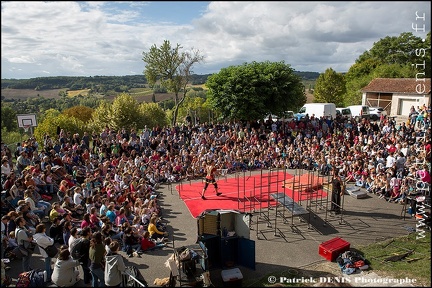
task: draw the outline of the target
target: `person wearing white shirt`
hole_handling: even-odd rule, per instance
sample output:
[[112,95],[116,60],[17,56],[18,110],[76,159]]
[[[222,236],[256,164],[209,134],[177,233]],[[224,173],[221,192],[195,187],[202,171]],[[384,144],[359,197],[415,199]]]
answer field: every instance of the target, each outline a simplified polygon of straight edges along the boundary
[[394,166],[393,165],[396,161],[396,159],[393,154],[394,153],[391,153],[387,156],[386,161],[386,168],[390,168]]
[[54,244],[54,239],[46,235],[46,228],[45,224],[40,224],[36,226],[36,229],[35,234],[33,237],[40,249],[39,250],[41,255],[45,260],[45,268],[47,275],[47,281],[45,282],[51,282],[51,278],[52,272],[51,264],[52,258],[48,256],[47,252],[43,249]]
[[68,246],[69,252],[72,252],[73,247],[76,245],[80,236],[78,234],[78,229],[75,227],[73,227],[70,231],[70,236],[67,244]]
[[81,204],[83,200],[83,195],[82,197],[81,190],[82,190],[81,187],[75,187],[74,191],[73,200],[73,201],[75,205],[79,205]]
[[7,176],[5,177],[9,176],[12,170],[9,164],[9,162],[7,158],[3,158],[2,160],[1,169],[1,174]]

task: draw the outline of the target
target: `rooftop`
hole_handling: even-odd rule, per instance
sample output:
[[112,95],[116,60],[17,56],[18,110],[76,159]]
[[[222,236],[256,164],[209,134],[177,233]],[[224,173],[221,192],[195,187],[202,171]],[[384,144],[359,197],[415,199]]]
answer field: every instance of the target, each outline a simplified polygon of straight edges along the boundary
[[418,94],[415,87],[419,84],[426,84],[425,94],[431,94],[431,78],[418,78],[420,79],[412,78],[374,78],[368,85],[361,89],[361,92],[376,92],[395,93]]

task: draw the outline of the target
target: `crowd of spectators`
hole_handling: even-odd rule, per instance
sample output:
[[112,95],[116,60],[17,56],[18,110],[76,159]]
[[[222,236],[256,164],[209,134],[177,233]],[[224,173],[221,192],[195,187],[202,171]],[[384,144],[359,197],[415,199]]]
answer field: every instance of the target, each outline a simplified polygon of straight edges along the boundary
[[[286,122],[273,121],[186,124],[170,127],[145,128],[139,131],[122,129],[116,131],[108,127],[99,132],[79,134],[61,129],[55,139],[45,135],[42,146],[32,137],[18,146],[14,154],[2,143],[2,184],[7,196],[2,198],[2,211],[7,217],[2,239],[7,243],[16,227],[16,219],[25,219],[25,225],[30,232],[35,233],[39,224],[47,225],[47,235],[60,245],[65,245],[70,255],[79,238],[87,238],[89,252],[78,261],[84,270],[84,281],[96,287],[103,277],[100,253],[91,252],[91,248],[106,244],[105,254],[120,248],[131,257],[139,257],[143,250],[162,246],[168,235],[163,222],[163,209],[158,201],[158,188],[160,184],[195,179],[205,176],[206,164],[214,160],[218,168],[229,172],[274,168],[317,170],[325,176],[335,169],[344,180],[364,188],[384,200],[405,203],[409,196],[426,192],[415,185],[420,179],[424,185],[430,185],[431,130],[430,125],[430,108],[418,107],[423,118],[418,122],[413,116],[406,122],[396,123],[391,117],[382,117],[378,122],[363,118],[358,122],[353,118],[320,119],[308,114],[302,121],[294,120]],[[60,252],[61,261],[69,261],[68,252]],[[24,269],[29,269],[30,264],[26,261]]]

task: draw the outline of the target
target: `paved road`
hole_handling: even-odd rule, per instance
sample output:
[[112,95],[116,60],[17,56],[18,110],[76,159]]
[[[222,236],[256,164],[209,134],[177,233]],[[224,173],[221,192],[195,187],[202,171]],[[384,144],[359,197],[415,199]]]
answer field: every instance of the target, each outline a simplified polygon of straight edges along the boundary
[[[408,234],[408,230],[415,227],[415,220],[409,217],[404,220],[401,216],[402,205],[387,202],[371,195],[364,199],[357,199],[345,194],[343,201],[344,213],[336,217],[326,214],[326,199],[311,204],[311,209],[315,213],[301,217],[290,217],[287,211],[285,220],[275,216],[276,209],[264,209],[253,214],[250,235],[250,239],[255,240],[256,250],[256,269],[252,270],[238,265],[244,277],[244,283],[252,283],[256,280],[277,271],[287,271],[291,268],[298,268],[306,270],[313,264],[327,261],[318,254],[318,248],[321,243],[335,237],[340,237],[349,242],[352,248],[359,248],[364,245],[394,237]],[[128,265],[135,265],[140,271],[151,287],[155,279],[169,277],[169,270],[165,265],[166,260],[172,255],[173,247],[179,247],[196,243],[197,236],[197,222],[190,214],[186,206],[180,198],[173,185],[162,185],[159,189],[161,193],[160,202],[163,209],[163,215],[170,233],[170,241],[166,248],[145,253],[141,258],[125,258]],[[212,283],[218,287],[223,285],[220,269],[212,269],[210,273]],[[11,277],[16,278],[21,269],[21,260],[15,260],[9,265],[13,268],[8,272]],[[32,267],[44,269],[44,262],[36,252],[32,261]],[[268,216],[270,223],[266,221],[264,215]],[[83,282],[79,282],[77,286],[83,286]],[[303,201],[302,205],[309,204]]]

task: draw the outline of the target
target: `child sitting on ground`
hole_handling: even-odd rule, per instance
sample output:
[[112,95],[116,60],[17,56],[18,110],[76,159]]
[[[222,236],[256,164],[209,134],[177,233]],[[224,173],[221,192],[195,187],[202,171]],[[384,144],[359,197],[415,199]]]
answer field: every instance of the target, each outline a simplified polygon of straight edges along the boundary
[[147,230],[144,234],[142,239],[141,240],[141,249],[142,251],[146,251],[153,250],[157,248],[161,248],[166,246],[165,242],[164,244],[165,238],[160,238],[157,240],[156,240],[150,238],[150,234]]

